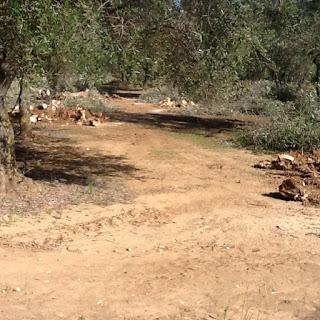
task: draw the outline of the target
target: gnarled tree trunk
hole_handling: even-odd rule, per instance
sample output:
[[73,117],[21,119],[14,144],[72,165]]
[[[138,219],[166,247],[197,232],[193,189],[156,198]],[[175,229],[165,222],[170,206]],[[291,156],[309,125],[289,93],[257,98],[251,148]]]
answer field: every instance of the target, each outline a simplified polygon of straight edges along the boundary
[[8,89],[9,89],[13,79],[13,76],[6,62],[6,58],[4,53],[0,53],[0,193],[4,193],[14,182],[17,174],[16,168],[14,148],[14,133],[12,125],[8,115],[7,109],[5,107],[5,99]]

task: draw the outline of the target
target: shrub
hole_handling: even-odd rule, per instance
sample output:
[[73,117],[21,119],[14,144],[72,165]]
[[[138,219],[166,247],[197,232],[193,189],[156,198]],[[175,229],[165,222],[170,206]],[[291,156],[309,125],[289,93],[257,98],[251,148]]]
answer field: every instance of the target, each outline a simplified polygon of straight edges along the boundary
[[271,97],[282,102],[284,102],[295,101],[297,97],[296,93],[298,89],[293,86],[288,84],[284,84],[284,85],[277,86],[273,86],[271,89]]
[[98,91],[94,90],[89,91],[83,95],[79,96],[72,96],[74,95],[67,96],[63,102],[64,107],[68,108],[73,107],[80,107],[88,110],[93,113],[101,113],[107,115],[109,115],[118,110],[120,107],[107,103],[101,96]]
[[258,81],[240,80],[224,86],[223,90],[219,90],[214,96],[209,99],[201,99],[200,107],[196,110],[197,114],[216,115],[232,116],[241,114],[252,115],[258,115],[269,116],[273,111],[281,106],[282,102],[273,99],[270,94],[272,83],[269,81]]
[[298,150],[311,151],[320,147],[320,122],[319,105],[316,101],[305,98],[294,104],[287,104],[281,109],[271,115],[269,122],[259,126],[257,125],[243,132],[240,137],[240,144],[262,150],[279,151]]
[[151,88],[147,90],[140,96],[140,100],[150,103],[158,103],[168,98],[170,98],[175,101],[180,99],[179,94],[177,91],[172,88],[162,86],[164,87],[152,88]]

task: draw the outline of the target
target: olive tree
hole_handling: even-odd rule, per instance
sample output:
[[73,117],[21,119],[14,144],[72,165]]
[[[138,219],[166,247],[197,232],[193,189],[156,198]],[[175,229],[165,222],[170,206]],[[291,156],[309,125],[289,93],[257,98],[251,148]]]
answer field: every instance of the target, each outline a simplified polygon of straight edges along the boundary
[[100,24],[101,18],[98,4],[94,1],[81,1],[77,2],[69,0],[62,1],[58,0],[2,0],[0,6],[0,21],[1,25],[0,34],[0,191],[4,191],[14,181],[17,174],[15,163],[14,146],[14,135],[5,104],[6,95],[14,78],[27,79],[35,75],[45,75],[55,85],[55,80],[66,68],[75,70],[82,76],[91,76],[101,72],[104,58],[103,38],[104,34]]

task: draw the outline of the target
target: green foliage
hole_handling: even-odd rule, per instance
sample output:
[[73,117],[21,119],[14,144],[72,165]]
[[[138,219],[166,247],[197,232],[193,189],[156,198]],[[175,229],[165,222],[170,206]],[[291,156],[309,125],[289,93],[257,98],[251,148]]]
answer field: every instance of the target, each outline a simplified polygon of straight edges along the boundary
[[157,87],[145,90],[141,96],[140,95],[140,100],[150,103],[159,103],[169,98],[174,101],[176,101],[180,99],[180,95],[179,94],[176,90],[171,87],[165,86],[159,86],[161,87]]
[[17,74],[46,74],[52,88],[66,89],[68,76],[89,87],[97,82],[102,81],[108,71],[125,82],[147,85],[157,83],[168,83],[184,94],[199,100],[207,100],[224,90],[226,85],[240,79],[258,80],[271,78],[279,86],[288,82],[311,80],[314,74],[314,57],[319,51],[319,8],[314,1],[304,1],[284,0],[278,3],[267,0],[258,1],[220,0],[215,1],[203,0],[184,0],[179,8],[173,0],[127,1],[113,0],[109,1],[95,0],[86,1],[28,0],[5,0],[0,8],[0,21],[3,27],[0,31],[0,44],[7,51],[12,67]]
[[112,53],[111,62],[111,69],[114,75],[119,78],[124,82],[138,83],[146,85],[162,73],[162,62],[166,55],[168,47],[172,48],[174,44],[174,40],[171,35],[177,22],[177,17],[175,7],[172,1],[166,0],[151,0],[149,1],[130,1],[126,2],[120,1],[110,1],[105,10],[108,17],[105,22],[105,27],[108,29],[112,42],[110,49]]
[[272,87],[271,92],[272,93],[270,93],[273,98],[282,102],[284,102],[295,101],[297,97],[296,94],[297,89],[296,87],[289,84],[285,84],[285,85],[276,86],[276,85]]
[[276,111],[271,117],[270,121],[266,124],[258,125],[246,131],[241,135],[240,140],[241,144],[247,146],[262,150],[268,150],[281,151],[296,150],[311,151],[320,147],[320,123],[319,102],[310,98],[305,98],[298,101],[294,104],[288,104],[283,108]]
[[81,96],[67,96],[63,102],[63,106],[67,108],[82,107],[80,108],[86,109],[93,113],[101,113],[106,115],[110,115],[111,114],[119,109],[117,106],[108,104],[101,96],[98,92],[94,90],[90,90],[87,95]]
[[116,77],[128,82],[143,84],[168,81],[182,92],[199,98],[208,97],[223,89],[224,85],[238,79],[272,79],[280,83],[291,81],[300,81],[312,78],[314,53],[319,51],[319,8],[315,2],[305,1],[284,0],[276,4],[272,1],[234,0],[225,1],[193,0],[183,0],[179,9],[174,2],[169,0],[127,1],[114,0],[110,1],[94,0],[87,1],[27,0],[4,0],[0,7],[0,22],[3,27],[0,31],[0,42],[3,50],[7,51],[10,62],[16,73],[26,74],[43,73],[48,76],[51,86],[60,89],[64,89],[65,75],[74,74],[80,82],[90,84],[102,79],[107,71],[111,71]]
[[84,77],[90,79],[96,77],[101,71],[105,57],[103,49],[103,30],[100,22],[101,18],[96,5],[84,1],[74,2],[70,0],[65,1],[47,0],[28,1],[22,0],[4,0],[0,7],[0,22],[2,27],[0,31],[0,51],[5,52],[13,74],[17,76],[26,75],[30,77],[45,73],[52,87],[57,88],[59,84],[57,80],[67,72],[77,73],[79,78]]

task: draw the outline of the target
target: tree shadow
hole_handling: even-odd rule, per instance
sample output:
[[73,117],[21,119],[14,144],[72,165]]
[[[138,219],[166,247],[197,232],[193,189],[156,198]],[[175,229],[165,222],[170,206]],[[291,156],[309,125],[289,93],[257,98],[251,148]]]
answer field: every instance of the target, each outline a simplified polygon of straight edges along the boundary
[[264,193],[263,196],[275,199],[289,202],[294,201],[292,200],[287,198],[280,194],[280,192],[272,192],[268,193]]
[[127,158],[121,156],[117,156],[93,153],[75,147],[70,139],[66,138],[54,138],[42,135],[41,137],[37,137],[36,141],[18,141],[16,145],[16,156],[18,163],[23,164],[24,175],[34,180],[50,182],[58,182],[66,184],[73,184],[86,186],[91,183],[92,179],[96,176],[100,178],[109,177],[118,177],[122,175],[132,176],[132,178],[139,169],[127,163]]
[[142,113],[130,113],[122,111],[118,111],[113,113],[110,117],[111,120],[116,121],[140,124],[151,127],[155,127],[175,132],[182,132],[186,133],[204,131],[204,134],[210,133],[211,134],[232,131],[236,128],[248,125],[248,122],[234,119],[216,118],[210,118],[194,116],[190,116],[171,114]]

